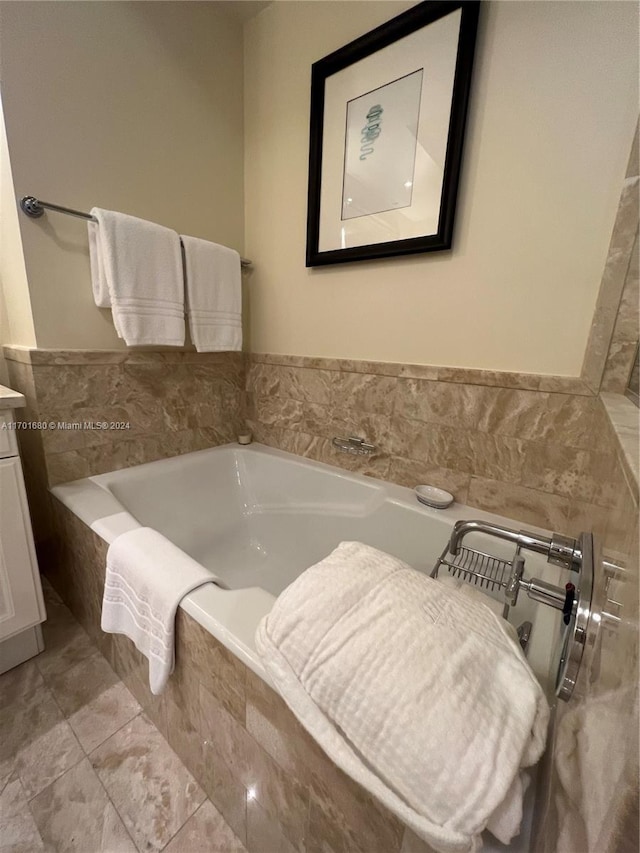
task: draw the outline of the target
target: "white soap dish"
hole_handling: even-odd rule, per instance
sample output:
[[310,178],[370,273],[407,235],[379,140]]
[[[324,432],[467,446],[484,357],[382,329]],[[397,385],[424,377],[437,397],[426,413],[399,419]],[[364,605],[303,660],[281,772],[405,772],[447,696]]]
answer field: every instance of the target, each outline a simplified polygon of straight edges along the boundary
[[418,501],[427,506],[439,509],[444,509],[450,506],[454,501],[454,496],[447,491],[428,485],[417,485],[414,490]]

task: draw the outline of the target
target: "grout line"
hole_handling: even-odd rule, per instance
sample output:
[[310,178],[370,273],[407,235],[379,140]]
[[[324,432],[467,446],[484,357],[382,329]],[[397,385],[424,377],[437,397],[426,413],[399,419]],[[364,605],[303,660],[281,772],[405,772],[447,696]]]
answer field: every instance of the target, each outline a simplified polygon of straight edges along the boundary
[[[121,726],[107,738],[95,747],[89,752],[86,751],[69,721],[70,717],[83,708],[85,708],[98,697],[95,697],[91,700],[83,705],[75,711],[71,715],[67,716],[60,704],[53,689],[49,685],[46,679],[37,664],[37,658],[35,663],[45,683],[46,688],[50,694],[53,701],[62,716],[64,722],[66,722],[70,732],[78,745],[82,756],[78,761],[49,783],[42,791],[46,790],[61,779],[71,770],[77,767],[84,759],[88,760],[92,770],[104,791],[109,801],[118,815],[129,837],[131,837],[122,816],[116,807],[98,774],[93,766],[90,757],[91,753],[95,752],[99,748],[111,738],[114,735],[127,725],[141,713],[140,711]],[[88,659],[93,653],[98,652],[106,660],[96,645],[91,640],[88,634],[87,635],[90,644],[94,651],[89,656],[76,663],[81,663]],[[81,627],[79,622],[73,616],[69,621],[71,625],[73,623]],[[43,792],[41,791],[29,800],[26,801],[29,803]],[[122,684],[127,689],[125,683],[118,677],[118,682],[115,684]],[[75,664],[67,668],[66,672],[68,672],[77,664]],[[132,842],[137,849],[139,849],[132,838],[131,839]],[[98,696],[102,695],[101,692]]]
[[[41,668],[38,659],[41,653],[36,656],[35,661],[36,666],[46,686],[53,691],[49,682],[67,673],[78,664],[86,661],[94,653],[92,652],[72,663],[67,665],[67,667],[59,672],[46,674]],[[46,645],[43,651],[47,651]]]
[[26,791],[22,782],[22,781],[17,773],[17,777],[21,787],[24,795],[24,799],[27,810],[30,815],[37,833],[38,837],[42,844],[42,849],[45,850],[47,849],[39,826],[33,811],[31,807],[31,800],[27,799]]
[[[110,794],[96,769],[94,767],[88,754],[87,753],[87,758],[98,781],[104,791],[107,798],[111,804],[115,812],[118,816],[126,833],[130,839],[135,849],[140,851],[140,848],[131,834],[122,815],[121,815]],[[106,740],[92,751],[93,752],[109,740],[109,738]],[[124,726],[123,726],[116,731],[120,731]],[[115,735],[118,732],[114,732]]]
[[[66,723],[73,738],[78,745],[82,757],[53,780],[39,792],[26,801],[30,802],[41,793],[62,778],[70,770],[76,767],[83,760],[87,757],[85,752],[76,735],[69,723],[66,715],[61,707],[53,690],[44,678],[36,662],[36,667],[38,671],[43,679],[43,685],[45,689],[49,694],[51,699],[62,717],[62,721]],[[16,769],[15,771],[23,785],[21,775]]]
[[[55,779],[53,780],[39,792],[31,797],[27,797],[27,802],[29,805],[43,793],[56,784],[70,772],[79,766],[78,765],[88,758],[81,747],[80,749],[82,754],[80,759],[68,768]],[[23,784],[20,776],[18,772],[21,784]]]
[[161,850],[165,850],[168,845],[172,842],[185,826],[203,807],[210,799],[206,796],[205,799],[189,817],[187,817],[183,824],[179,827],[163,847]]
[[[84,751],[88,758],[96,751],[106,744],[111,738],[117,734],[128,725],[129,725],[139,716],[143,713],[143,708],[133,694],[131,694],[134,699],[137,703],[139,708],[138,712],[134,714],[131,718],[124,723],[102,741],[91,749],[89,752]],[[125,683],[120,680],[117,684],[113,685],[109,688],[117,686],[121,684],[128,690]],[[90,703],[88,703],[82,708],[86,708]],[[84,749],[81,743],[81,747]]]

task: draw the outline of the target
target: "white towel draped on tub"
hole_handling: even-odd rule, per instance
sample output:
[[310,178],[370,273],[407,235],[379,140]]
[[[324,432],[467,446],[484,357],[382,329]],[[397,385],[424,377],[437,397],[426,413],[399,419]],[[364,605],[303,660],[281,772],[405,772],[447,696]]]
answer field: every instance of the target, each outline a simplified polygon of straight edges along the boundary
[[196,588],[213,580],[212,574],[158,532],[150,528],[141,527],[127,532],[116,538],[108,549],[101,624],[102,630],[109,633],[120,633],[130,638],[136,646],[149,660],[149,678],[151,691],[155,694],[161,693],[174,667],[175,649],[175,616],[178,605],[184,596]]
[[518,645],[503,627],[503,621],[484,604],[414,570],[393,557],[357,542],[344,542],[324,560],[306,571],[280,595],[269,615],[259,625],[255,641],[271,678],[296,716],[337,765],[368,790],[438,851],[474,851],[482,848],[480,833],[487,827],[505,844],[520,830],[523,788],[520,770],[537,762],[544,749],[550,708]]
[[187,308],[191,338],[198,352],[227,351],[240,351],[242,346],[241,289],[241,257],[235,250],[204,240],[182,235],[185,257]]
[[91,270],[94,298],[97,307],[111,307],[116,331],[128,346],[147,345],[183,346],[185,339],[184,306],[184,286],[179,235],[170,229],[132,216],[94,207],[90,213],[99,221],[88,225]]

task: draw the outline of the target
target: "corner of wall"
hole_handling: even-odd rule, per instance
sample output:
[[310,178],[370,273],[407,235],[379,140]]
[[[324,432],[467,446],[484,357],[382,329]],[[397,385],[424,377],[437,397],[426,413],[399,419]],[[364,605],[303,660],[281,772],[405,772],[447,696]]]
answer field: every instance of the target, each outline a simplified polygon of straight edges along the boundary
[[[15,200],[14,185],[2,105],[2,98],[0,92],[0,344],[19,344],[27,346],[36,346],[36,338],[22,243]],[[8,376],[4,360],[0,351],[0,376],[4,382]]]
[[638,305],[638,250],[640,171],[638,151],[639,126],[637,124],[603,273],[594,315],[584,356],[581,378],[595,395],[600,391],[623,392],[631,369],[637,346],[639,334],[637,313]]

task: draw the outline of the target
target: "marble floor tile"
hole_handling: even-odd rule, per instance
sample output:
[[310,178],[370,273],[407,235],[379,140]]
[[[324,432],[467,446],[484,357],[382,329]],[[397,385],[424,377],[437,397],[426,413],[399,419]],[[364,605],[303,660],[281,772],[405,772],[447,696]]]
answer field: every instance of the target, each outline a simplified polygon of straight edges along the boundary
[[36,851],[44,850],[44,846],[31,812],[28,805],[27,797],[18,777],[13,775],[0,794],[0,853],[36,853]]
[[57,853],[136,853],[136,849],[113,805],[105,792],[88,759],[84,760],[30,801],[30,808],[46,847]]
[[64,718],[50,690],[43,684],[35,689],[29,696],[0,711],[0,762],[6,761],[11,758],[17,756],[18,752],[43,734],[51,729]]
[[111,687],[117,683],[118,679],[115,673],[101,654],[96,650],[93,654],[61,673],[48,677],[47,682],[66,717],[70,716],[81,708],[97,698]]
[[12,755],[0,761],[0,793],[2,792],[13,774],[15,765],[15,757]]
[[[212,791],[217,795],[227,819],[207,797],[150,720],[140,714],[140,704],[116,676],[46,580],[43,584],[48,615],[45,631],[47,650],[36,658],[0,676],[0,853],[67,853],[132,853],[165,849],[172,853],[245,853],[246,823],[246,789],[217,770]],[[257,807],[252,816],[252,831],[259,847],[268,830],[274,838],[273,818],[261,817]],[[148,694],[146,660],[139,680]]]
[[117,732],[91,754],[91,762],[140,851],[161,851],[205,799],[204,793],[159,732],[146,717],[140,715]]
[[0,711],[0,765],[4,763],[5,768],[12,765],[18,770],[22,782],[31,797],[81,759],[82,751],[71,729],[65,720],[50,690],[45,685],[41,685],[13,705]]
[[32,740],[18,752],[15,767],[29,798],[36,795],[82,759],[84,754],[67,721],[61,719],[55,725]]
[[32,659],[6,672],[0,676],[0,711],[11,706],[25,698],[39,686],[43,684],[43,679],[33,659]]
[[163,853],[246,853],[246,848],[233,832],[222,816],[209,800],[206,800],[184,825],[165,848]]
[[118,682],[109,688],[69,717],[68,721],[85,752],[89,753],[101,744],[140,712],[141,708],[136,700],[122,683]]
[[47,619],[42,626],[45,649],[35,660],[37,667],[45,678],[52,677],[63,673],[95,652],[95,648],[87,634],[73,617],[67,607],[59,601],[47,601]]

